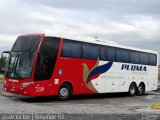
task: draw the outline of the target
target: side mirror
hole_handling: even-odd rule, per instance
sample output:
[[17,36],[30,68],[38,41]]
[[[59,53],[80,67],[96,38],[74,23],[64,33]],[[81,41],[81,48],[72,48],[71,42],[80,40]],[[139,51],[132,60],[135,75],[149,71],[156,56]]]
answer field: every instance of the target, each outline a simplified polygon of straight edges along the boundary
[[11,52],[9,51],[4,51],[1,55],[2,58],[6,57],[3,55],[5,54],[9,54],[9,58],[11,56]]
[[0,65],[1,69],[1,72],[4,74],[6,70],[8,65],[11,58],[11,52],[9,51],[4,51],[1,55],[1,67]]

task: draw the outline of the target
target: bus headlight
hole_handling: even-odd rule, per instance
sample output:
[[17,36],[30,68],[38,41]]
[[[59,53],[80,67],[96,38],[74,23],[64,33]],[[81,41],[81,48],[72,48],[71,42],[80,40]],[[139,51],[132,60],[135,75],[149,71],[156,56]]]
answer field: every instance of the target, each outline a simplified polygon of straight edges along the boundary
[[32,85],[34,83],[32,82],[24,82],[24,84],[23,82],[21,86],[24,87],[29,86],[27,85]]

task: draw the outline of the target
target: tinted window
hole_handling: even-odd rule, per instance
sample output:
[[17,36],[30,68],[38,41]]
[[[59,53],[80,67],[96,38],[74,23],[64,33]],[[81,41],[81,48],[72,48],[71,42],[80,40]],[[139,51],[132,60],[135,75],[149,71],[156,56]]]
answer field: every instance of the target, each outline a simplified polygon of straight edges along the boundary
[[117,62],[125,62],[129,63],[130,61],[130,57],[129,50],[121,49],[117,49]]
[[151,65],[156,66],[157,64],[157,55],[153,54],[149,54],[149,65]]
[[102,60],[106,60],[107,62],[108,58],[108,51],[107,47],[101,47],[101,58]]
[[12,49],[12,51],[16,51],[27,52],[36,52],[37,49],[41,39],[41,36],[22,36],[18,37]]
[[79,42],[74,41],[64,40],[62,54],[62,56],[67,57],[76,57],[80,58],[81,56],[81,43]]
[[149,57],[147,53],[140,53],[140,64],[148,65],[149,61]]
[[130,55],[130,59],[131,63],[138,64],[139,64],[139,52],[133,51],[131,51]]
[[57,38],[49,37],[45,37],[40,50],[38,57],[35,73],[35,78],[33,79],[38,80],[46,80],[51,78],[54,68],[54,65],[55,67],[58,52],[59,44],[59,40],[61,39]]
[[108,61],[116,61],[116,48],[108,47]]
[[100,48],[98,46],[89,44],[83,44],[83,58],[94,59],[96,59],[100,57]]

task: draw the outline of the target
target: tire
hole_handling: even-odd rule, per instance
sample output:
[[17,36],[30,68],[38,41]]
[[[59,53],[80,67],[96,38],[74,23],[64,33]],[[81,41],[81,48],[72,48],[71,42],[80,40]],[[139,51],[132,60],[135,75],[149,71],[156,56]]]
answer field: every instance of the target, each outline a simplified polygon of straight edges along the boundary
[[140,84],[137,89],[137,93],[135,93],[139,96],[143,95],[145,92],[145,86],[142,84]]
[[133,83],[131,83],[131,84],[128,91],[129,96],[135,96],[137,88],[135,84]]
[[72,95],[72,90],[70,86],[66,84],[65,84],[61,86],[58,92],[58,96],[59,100],[65,101],[66,100],[70,99]]

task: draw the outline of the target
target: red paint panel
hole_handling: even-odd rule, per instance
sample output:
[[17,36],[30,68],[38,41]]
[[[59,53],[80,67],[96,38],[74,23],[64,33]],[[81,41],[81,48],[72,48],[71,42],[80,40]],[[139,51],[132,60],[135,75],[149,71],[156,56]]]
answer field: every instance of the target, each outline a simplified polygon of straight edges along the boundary
[[[36,64],[38,56],[38,53],[42,44],[45,35],[44,34],[33,34],[38,36],[41,35],[42,35],[42,38],[38,48],[37,53],[34,60],[34,63],[32,71],[32,77],[27,79],[19,80],[16,82],[10,81],[10,79],[5,78],[6,82],[6,84],[4,84],[4,88],[5,88],[7,92],[9,92],[22,95],[31,96],[44,96],[57,95],[59,87],[65,82],[69,82],[72,84],[73,88],[73,94],[94,94],[94,92],[88,89],[85,84],[83,78],[83,72],[84,68],[83,67],[83,63],[87,64],[90,71],[93,68],[97,61],[95,60],[84,59],[76,58],[71,58],[61,57],[61,53],[63,44],[63,38],[60,39],[60,44],[57,59],[54,71],[53,70],[53,74],[50,80],[37,81],[33,81],[34,77]],[[25,82],[34,82],[34,84],[26,86],[27,87],[22,87],[22,83],[24,83]],[[55,80],[55,79],[59,79],[59,84],[54,84]],[[59,74],[59,70],[62,70],[62,74]],[[91,79],[93,79],[99,76],[95,76]]]

